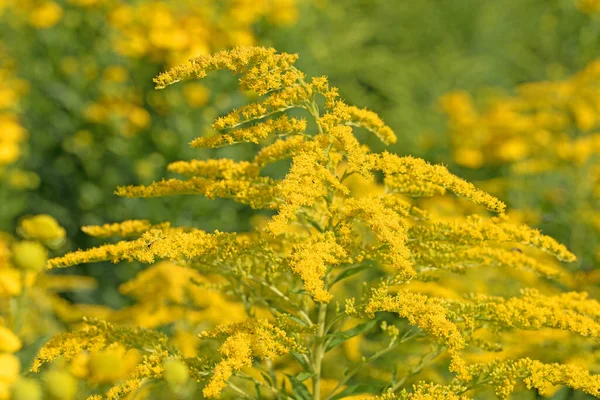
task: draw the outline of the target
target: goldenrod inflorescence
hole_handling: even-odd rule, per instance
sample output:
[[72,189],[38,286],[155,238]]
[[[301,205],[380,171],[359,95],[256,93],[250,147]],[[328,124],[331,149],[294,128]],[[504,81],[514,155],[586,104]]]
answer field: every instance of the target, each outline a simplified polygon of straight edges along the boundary
[[[196,228],[138,220],[82,228],[96,237],[120,236],[128,239],[50,259],[48,269],[102,261],[152,264],[120,289],[136,301],[131,307],[108,314],[106,323],[90,318],[77,330],[54,337],[39,352],[32,370],[39,371],[58,358],[78,366],[82,380],[107,383],[103,395],[111,400],[133,393],[153,393],[146,383],[166,381],[169,393],[183,393],[194,380],[205,397],[334,399],[356,395],[385,399],[468,399],[488,386],[504,399],[518,389],[518,381],[543,393],[551,385],[563,385],[592,394],[600,393],[599,378],[583,367],[556,363],[572,356],[558,350],[546,359],[534,350],[537,343],[524,341],[517,354],[504,354],[526,331],[559,331],[576,338],[580,352],[592,349],[600,332],[598,304],[584,293],[561,291],[573,283],[569,272],[558,263],[575,261],[575,256],[559,242],[525,225],[513,225],[504,214],[506,206],[498,199],[449,172],[447,168],[413,157],[373,152],[353,135],[356,128],[371,132],[386,144],[397,140],[393,132],[374,112],[347,105],[324,77],[308,79],[294,64],[298,56],[258,47],[243,47],[195,58],[156,77],[158,89],[187,79],[204,78],[214,70],[228,70],[238,77],[242,89],[255,92],[259,99],[214,121],[215,136],[194,139],[191,146],[213,148],[246,143],[260,148],[252,160],[215,159],[180,161],[169,164],[168,171],[184,176],[141,186],[118,187],[116,194],[127,197],[151,197],[184,194],[227,198],[262,212],[250,232],[206,232]],[[430,197],[432,201],[449,196],[459,197],[479,208],[475,215],[444,218],[420,208],[414,198]],[[477,281],[465,289],[444,283],[460,281],[463,273],[495,277],[488,286]],[[287,159],[289,167],[283,179],[269,168]],[[539,334],[538,343],[551,348],[554,338]],[[119,325],[124,319],[144,328]],[[349,364],[344,372],[339,363]]]

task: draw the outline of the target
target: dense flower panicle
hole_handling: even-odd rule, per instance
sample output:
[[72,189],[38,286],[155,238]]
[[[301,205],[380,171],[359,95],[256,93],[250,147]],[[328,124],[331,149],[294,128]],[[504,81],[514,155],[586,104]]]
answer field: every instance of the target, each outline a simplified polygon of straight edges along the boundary
[[252,163],[244,161],[238,162],[228,159],[211,159],[209,160],[201,160],[179,161],[169,164],[167,168],[169,171],[188,176],[200,176],[211,179],[220,179],[233,180],[247,178],[253,178],[259,175],[259,168]]
[[366,129],[372,132],[385,144],[392,144],[396,142],[397,138],[391,128],[384,124],[377,114],[371,111],[364,109],[360,109],[354,106],[350,106],[339,100],[338,99],[330,112],[325,114],[318,122],[324,131],[329,131],[335,127],[341,125],[347,125],[354,126]]
[[488,378],[495,390],[495,394],[502,399],[507,399],[515,391],[515,387],[518,381],[522,380],[529,389],[537,389],[541,395],[551,394],[551,387],[555,385],[565,385],[574,389],[596,396],[600,393],[600,375],[592,375],[584,368],[574,365],[567,365],[555,363],[551,364],[546,364],[536,360],[525,358],[515,361],[495,362],[488,364],[476,364],[469,366],[471,374],[483,378]]
[[244,204],[248,204],[254,208],[264,208],[270,206],[274,203],[277,196],[277,188],[275,187],[273,179],[266,177],[258,177],[254,179],[238,179],[232,180],[222,179],[216,180],[199,177],[192,177],[187,180],[171,179],[160,181],[147,186],[130,186],[118,187],[115,193],[119,196],[128,197],[141,197],[145,198],[158,197],[173,195],[189,195],[200,194],[212,199],[216,197],[230,198],[236,201]]
[[407,224],[393,209],[385,207],[382,201],[377,198],[372,198],[366,197],[358,199],[351,199],[346,202],[344,212],[346,218],[358,218],[364,221],[373,232],[380,242],[389,246],[389,252],[384,255],[384,260],[394,267],[402,278],[409,278],[413,276],[415,271],[412,265],[412,257],[407,246],[408,237],[407,232]]
[[203,395],[208,398],[215,398],[219,397],[222,391],[226,386],[228,381],[234,373],[244,368],[252,365],[252,342],[249,333],[238,332],[225,339],[224,343],[220,346],[219,351],[226,358],[215,366],[212,378],[208,385],[203,390]]
[[289,172],[283,180],[279,183],[278,188],[279,195],[283,200],[283,205],[279,207],[279,213],[271,221],[269,225],[269,230],[275,234],[280,233],[285,229],[287,222],[296,218],[296,214],[301,207],[311,207],[320,199],[328,196],[330,192],[338,191],[342,193],[347,193],[348,189],[340,183],[339,179],[324,165],[328,161],[324,154],[314,149],[310,151],[301,152],[293,158],[292,165]]
[[509,243],[518,243],[538,248],[562,261],[574,261],[575,257],[564,245],[560,244],[553,239],[540,233],[540,232],[525,225],[517,226],[507,222],[505,218],[499,217],[487,219],[474,215],[464,219],[445,222],[434,222],[429,225],[414,226],[410,228],[410,237],[420,237],[424,242],[433,241],[446,241],[458,244],[474,244],[486,242]]
[[398,393],[385,393],[380,396],[374,397],[374,400],[467,400],[471,397],[459,394],[464,391],[464,387],[458,386],[446,386],[432,383],[420,382],[414,386],[410,392],[405,389]]
[[244,367],[251,365],[254,357],[274,358],[288,353],[292,351],[305,351],[300,346],[281,329],[263,319],[249,319],[239,323],[218,326],[212,331],[203,332],[200,336],[204,338],[226,338],[218,351],[225,357],[216,365],[212,379],[203,391],[204,396],[211,398],[218,397],[232,375]]
[[250,104],[243,106],[238,110],[234,110],[225,116],[217,118],[211,127],[217,130],[232,129],[244,124],[265,118],[271,115],[294,108],[300,108],[312,99],[313,93],[310,87],[302,86],[293,86],[273,93],[260,102]]
[[[444,95],[439,101],[444,111],[448,116],[450,132],[455,148],[455,159],[458,164],[472,168],[477,168],[486,164],[518,163],[522,161],[544,161],[552,169],[562,162],[574,162],[581,163],[597,152],[597,141],[593,139],[586,139],[581,135],[595,134],[594,130],[600,125],[600,109],[595,99],[598,95],[599,61],[595,60],[581,71],[562,81],[546,81],[521,84],[516,90],[514,95],[491,99],[483,109],[478,109],[470,95],[465,92],[455,92]],[[588,147],[580,145],[587,142],[593,146]],[[571,134],[571,129],[575,130],[575,134]]]
[[109,389],[105,392],[104,397],[96,396],[112,400],[119,399],[139,389],[144,381],[150,379],[160,379],[163,375],[164,369],[163,365],[165,360],[177,354],[172,354],[167,346],[167,337],[157,332],[136,328],[118,327],[105,322],[87,319],[81,329],[54,337],[42,347],[32,366],[32,371],[37,372],[46,364],[58,358],[71,363],[74,373],[92,382],[108,384]]
[[242,128],[225,131],[221,131],[215,136],[196,138],[190,143],[191,147],[202,147],[215,148],[242,142],[258,143],[272,135],[298,135],[303,134],[306,130],[306,121],[301,119],[289,118],[284,115],[276,119],[269,119],[246,128]]
[[160,379],[164,371],[163,361],[172,355],[167,346],[168,337],[157,332],[137,328],[119,327],[100,321],[87,319],[83,328],[69,333],[65,333],[54,337],[42,347],[33,363],[31,370],[36,373],[46,364],[60,357],[67,362],[80,362],[79,357],[86,360],[87,366],[81,370],[91,382],[106,382],[113,386],[109,388],[105,394],[105,399],[116,400],[139,389],[144,379]]
[[121,237],[138,236],[153,229],[164,230],[168,229],[171,223],[167,222],[158,224],[153,224],[147,220],[128,220],[126,221],[98,226],[91,225],[82,227],[81,230],[85,233],[90,236],[102,238],[107,237],[112,237],[117,236]]
[[597,311],[592,309],[592,314],[586,314],[584,310],[599,304],[594,300],[583,300],[579,303],[582,307],[582,313],[572,307],[567,308],[570,297],[581,295],[576,293],[553,296],[545,296],[534,290],[525,290],[522,297],[505,299],[503,298],[480,295],[474,297],[474,305],[466,304],[464,312],[474,314],[475,318],[493,322],[503,329],[509,328],[532,329],[539,329],[543,327],[547,327],[565,330],[587,337],[596,338],[600,335],[600,324]]
[[312,147],[312,143],[308,141],[302,136],[293,136],[286,139],[279,139],[271,144],[264,147],[258,152],[253,161],[253,163],[261,167],[285,159],[292,158],[294,154],[308,150]]
[[446,346],[452,358],[451,370],[464,377],[468,375],[464,362],[460,357],[460,352],[465,346],[465,341],[460,332],[459,328],[447,317],[448,311],[443,300],[409,292],[404,292],[394,296],[388,295],[386,290],[380,290],[375,292],[364,308],[364,313],[373,318],[375,312],[382,311],[393,312],[408,320],[410,324],[418,327],[427,332]]
[[466,247],[449,243],[432,242],[430,243],[415,243],[410,245],[412,254],[415,258],[415,264],[424,269],[436,268],[449,270],[455,272],[464,272],[467,268],[504,267],[521,269],[530,271],[544,277],[562,282],[572,282],[566,270],[559,265],[548,261],[540,261],[529,255],[522,253],[520,249],[505,249],[485,246],[473,247]]
[[336,126],[329,131],[329,132],[335,140],[341,151],[346,153],[348,164],[347,174],[357,173],[368,179],[372,179],[372,175],[371,171],[373,170],[374,158],[369,152],[368,147],[361,145],[354,135],[351,127],[345,126]]
[[415,184],[415,182],[423,182],[422,184],[431,184],[443,187],[457,195],[467,198],[477,204],[483,205],[490,210],[500,213],[504,212],[505,206],[500,200],[476,188],[474,185],[463,180],[450,173],[445,167],[438,165],[432,165],[421,159],[410,157],[400,157],[396,155],[384,152],[378,162],[377,169],[382,171],[386,176],[392,176],[396,174],[406,175],[411,178],[411,184]]
[[[291,67],[297,59],[298,55],[284,54],[278,54],[274,48],[248,47],[241,47],[230,51],[223,51],[210,55],[190,59],[189,63],[181,65],[161,74],[154,79],[157,88],[163,88],[184,79],[205,77],[208,72],[216,70],[229,70],[235,74],[243,74],[248,73],[248,77],[245,81],[243,76],[240,81],[248,83],[246,88],[255,90],[260,93],[279,88],[276,83],[265,87],[258,87],[257,82],[261,72],[269,78],[270,71],[282,71]],[[267,78],[266,82],[273,82]]]
[[186,230],[179,228],[174,228],[167,230],[153,229],[145,233],[138,239],[130,241],[122,241],[115,244],[109,244],[86,250],[82,250],[70,253],[62,257],[52,259],[48,264],[48,268],[65,267],[85,263],[104,261],[118,262],[123,260],[130,261],[136,260],[145,263],[152,263],[157,259],[177,260],[198,257],[216,252],[221,241],[230,239],[230,234],[217,232],[210,234],[200,230]]
[[84,352],[90,352],[102,350],[112,345],[124,345],[128,348],[134,348],[146,346],[156,346],[157,350],[165,347],[168,339],[166,336],[152,331],[114,326],[106,322],[91,319],[87,319],[85,326],[78,330],[71,332],[58,335],[49,340],[42,348],[39,352],[31,368],[32,372],[38,372],[42,366],[60,357],[64,358],[67,362]]
[[295,245],[292,251],[289,261],[292,271],[300,276],[303,280],[305,289],[310,293],[317,302],[326,303],[332,300],[332,296],[327,290],[325,285],[324,278],[328,271],[328,266],[334,266],[342,262],[347,256],[345,250],[337,243],[334,235],[330,231],[329,233],[314,235],[307,240]]

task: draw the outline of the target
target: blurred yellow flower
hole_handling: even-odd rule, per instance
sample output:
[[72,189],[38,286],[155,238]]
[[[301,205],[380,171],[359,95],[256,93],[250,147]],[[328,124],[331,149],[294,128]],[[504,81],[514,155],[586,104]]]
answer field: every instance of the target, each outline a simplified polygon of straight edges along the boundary
[[57,24],[61,20],[63,13],[63,9],[56,3],[52,1],[45,1],[35,7],[30,11],[29,16],[29,23],[33,26],[37,28],[49,28]]
[[14,244],[12,249],[14,265],[19,268],[26,271],[38,272],[44,269],[47,259],[48,254],[46,248],[38,242],[32,241],[21,241]]
[[0,326],[0,352],[9,353],[14,353],[21,349],[22,345],[21,341],[17,335],[11,330],[4,326]]
[[15,382],[19,378],[20,368],[20,361],[15,355],[7,353],[0,353],[0,384],[9,384]]
[[45,373],[43,377],[46,390],[50,396],[51,399],[58,400],[75,400],[78,390],[77,385],[77,381],[71,374],[66,371],[58,370],[52,370]]
[[188,104],[192,107],[201,107],[205,105],[208,101],[210,97],[210,92],[204,85],[195,83],[184,85],[182,90],[184,98]]
[[20,223],[19,231],[25,238],[47,242],[52,241],[59,241],[65,238],[66,234],[65,230],[54,217],[46,214],[42,214],[24,218]]

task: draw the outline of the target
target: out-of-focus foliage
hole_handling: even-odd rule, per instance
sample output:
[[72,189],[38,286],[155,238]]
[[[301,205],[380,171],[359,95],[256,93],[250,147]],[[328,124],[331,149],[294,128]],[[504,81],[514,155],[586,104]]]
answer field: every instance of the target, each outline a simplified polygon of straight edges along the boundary
[[[0,232],[0,399],[29,400],[42,399],[39,382],[25,378],[27,369],[31,366],[37,349],[52,335],[64,331],[67,327],[80,322],[85,315],[105,318],[110,314],[110,310],[100,305],[76,305],[65,300],[61,295],[66,292],[83,292],[92,290],[97,288],[95,280],[86,276],[50,274],[45,270],[46,262],[50,253],[64,242],[66,232],[55,219],[47,215],[37,215],[22,219],[19,225],[19,237]],[[76,385],[74,378],[66,378],[73,381],[71,386]]]
[[[487,185],[496,193],[509,199],[515,207],[528,211],[530,220],[567,243],[580,256],[580,265],[586,270],[592,270],[598,259],[597,254],[600,241],[599,207],[600,139],[600,62],[594,61],[579,72],[562,80],[534,82],[522,84],[511,93],[486,93],[479,96],[479,106],[468,92],[453,92],[442,97],[440,102],[448,117],[449,131],[454,147],[454,159],[457,164],[469,168],[487,170],[493,180]],[[597,279],[588,277],[586,283],[595,283]]]
[[[304,5],[297,27],[273,40],[277,48],[288,51],[302,51],[301,67],[308,72],[324,73],[332,77],[332,83],[344,89],[345,97],[354,104],[377,110],[402,139],[390,149],[396,153],[421,155],[431,160],[447,163],[450,141],[443,132],[444,120],[435,110],[437,99],[445,93],[458,89],[469,90],[489,86],[512,88],[519,83],[579,70],[598,55],[600,47],[600,19],[596,13],[582,13],[576,0],[514,0],[492,1],[467,0],[451,1],[436,0],[418,1],[350,0],[341,2],[321,0]],[[595,1],[583,2],[590,9],[598,9]]]
[[17,215],[22,209],[22,205],[25,199],[20,193],[21,190],[38,188],[40,178],[34,173],[25,171],[19,166],[23,164],[21,159],[26,146],[28,134],[22,123],[20,114],[22,103],[22,98],[27,91],[29,84],[16,76],[17,64],[7,53],[4,44],[0,43],[0,205],[0,220]]
[[[141,210],[138,203],[123,204],[111,195],[111,187],[136,181],[152,181],[164,165],[187,149],[186,143],[198,134],[206,118],[213,118],[222,109],[236,104],[243,96],[225,82],[218,82],[219,93],[204,85],[190,86],[161,98],[155,95],[150,79],[166,66],[181,62],[192,56],[232,46],[254,44],[260,25],[289,25],[295,23],[297,8],[294,0],[159,1],[155,0],[126,2],[110,0],[21,1],[5,0],[0,5],[0,37],[2,41],[2,89],[0,93],[2,108],[14,108],[20,99],[20,107],[2,119],[3,141],[11,134],[17,140],[23,129],[30,132],[27,157],[22,164],[37,174],[43,183],[38,190],[27,192],[25,205],[21,196],[21,209],[30,212],[49,212],[65,224],[70,235],[77,234],[79,226],[129,216]],[[235,226],[238,208],[196,202],[194,208],[184,199],[176,202],[155,202],[144,206],[158,219],[167,209],[171,216],[185,220],[193,218],[206,227],[223,218]],[[25,188],[35,186],[36,176],[12,173],[12,182]],[[15,213],[3,207],[0,211],[0,227],[13,229]],[[19,153],[18,147],[3,146],[2,164]],[[181,204],[188,204],[186,215],[174,216]],[[210,99],[215,100],[212,107],[202,108]],[[82,235],[74,238],[81,245]]]

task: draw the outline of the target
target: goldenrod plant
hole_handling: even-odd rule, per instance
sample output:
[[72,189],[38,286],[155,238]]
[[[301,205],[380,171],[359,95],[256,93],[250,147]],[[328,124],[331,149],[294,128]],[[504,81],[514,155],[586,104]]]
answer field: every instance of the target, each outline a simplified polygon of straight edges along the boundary
[[[254,398],[330,400],[346,398],[431,399],[507,398],[514,392],[528,391],[551,395],[561,385],[596,397],[600,392],[600,377],[595,374],[595,345],[600,333],[600,305],[585,293],[569,291],[569,272],[557,262],[575,262],[575,256],[564,246],[533,228],[508,222],[503,202],[439,166],[414,157],[374,152],[356,138],[355,131],[369,131],[387,145],[396,141],[396,134],[373,112],[346,104],[325,77],[308,77],[294,65],[298,56],[260,47],[243,47],[195,58],[156,77],[157,89],[193,78],[203,79],[215,70],[228,70],[238,77],[241,89],[254,92],[259,100],[231,111],[213,122],[214,135],[195,138],[192,147],[249,146],[257,151],[251,160],[215,159],[180,161],[169,164],[168,171],[184,176],[140,186],[118,187],[119,196],[145,198],[175,195],[197,195],[226,198],[256,210],[253,230],[206,232],[195,227],[137,220],[83,228],[86,233],[99,237],[123,236],[122,240],[50,259],[49,270],[102,261],[143,263],[151,265],[125,287],[141,304],[152,304],[151,294],[157,293],[156,308],[172,307],[175,312],[160,313],[158,320],[124,324],[87,318],[80,328],[53,337],[40,349],[31,371],[63,373],[67,370],[82,381],[76,398],[102,399],[135,398]],[[478,212],[467,217],[438,218],[415,205],[414,198],[459,197],[477,206]],[[171,339],[172,326],[184,321],[188,332],[200,327],[199,344],[187,353]],[[205,313],[216,304],[197,304],[203,294],[216,293],[231,304],[232,313],[221,311],[212,319]],[[501,285],[475,285],[460,274],[484,274],[492,270],[505,279]],[[575,355],[593,357],[586,363],[566,362]],[[443,286],[464,277],[464,286]],[[167,326],[159,331],[137,326]],[[161,292],[166,280],[173,293]],[[533,286],[513,293],[523,283]],[[570,342],[559,351],[549,351]]]

